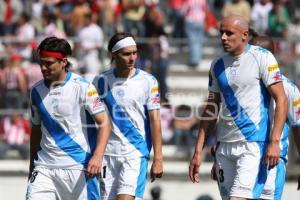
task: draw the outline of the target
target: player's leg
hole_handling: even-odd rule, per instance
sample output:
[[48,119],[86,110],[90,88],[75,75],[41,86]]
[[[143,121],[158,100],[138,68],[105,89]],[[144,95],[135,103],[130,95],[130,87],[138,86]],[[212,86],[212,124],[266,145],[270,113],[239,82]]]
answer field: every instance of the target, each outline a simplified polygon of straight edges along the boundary
[[120,169],[121,164],[118,157],[110,156],[104,156],[103,159],[102,169],[100,179],[100,188],[101,200],[116,200],[117,192],[118,190]]
[[147,180],[147,169],[148,161],[146,158],[142,157],[125,157],[123,161],[122,167],[120,173],[120,179],[118,191],[117,200],[127,200],[142,199],[144,194],[146,184]]
[[56,200],[57,198],[56,193],[56,189],[51,177],[51,174],[50,169],[42,168],[35,168],[28,183],[26,196],[26,200],[38,200],[43,199],[52,200]]
[[259,199],[262,192],[267,179],[268,167],[263,164],[262,159],[264,151],[266,145],[265,143],[251,142],[240,142],[236,152],[239,152],[239,156],[236,165],[236,173],[230,193],[230,197],[249,199]]
[[216,164],[216,172],[219,190],[221,197],[223,200],[227,200],[229,199],[230,189],[233,183],[233,181],[235,174],[235,161],[231,154],[231,144],[225,143],[219,143],[217,146],[216,152],[216,156],[215,160]]
[[261,199],[269,199],[280,200],[281,198],[284,187],[285,181],[285,175],[286,169],[285,162],[281,159],[280,159],[277,165],[269,171],[267,180],[263,191],[261,195]]
[[56,187],[57,195],[60,199],[85,200],[91,199],[95,200],[99,200],[100,199],[100,195],[99,184],[97,177],[89,178],[86,176],[85,171],[76,169],[54,169],[55,173],[54,177],[55,179],[54,183]]

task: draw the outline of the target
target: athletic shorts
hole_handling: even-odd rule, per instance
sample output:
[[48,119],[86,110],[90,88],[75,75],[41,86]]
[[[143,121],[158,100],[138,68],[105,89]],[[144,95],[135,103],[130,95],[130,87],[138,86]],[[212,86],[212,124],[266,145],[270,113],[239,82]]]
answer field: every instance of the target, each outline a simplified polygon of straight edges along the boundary
[[281,200],[282,195],[284,187],[285,181],[286,168],[285,163],[282,159],[279,159],[279,161],[277,165],[269,171],[268,177],[261,196],[262,199],[268,199]]
[[[219,189],[222,199],[225,200],[229,199],[229,197],[238,197],[242,198],[255,199],[259,198],[262,193],[264,185],[267,179],[268,171],[268,167],[263,164],[262,160],[266,147],[266,143],[262,142],[245,142],[242,141],[238,142],[232,142],[230,143],[220,142],[217,147],[216,152],[216,171],[218,182]],[[268,199],[273,199],[271,198],[265,198]]]
[[115,200],[117,195],[124,194],[128,195],[135,196],[135,199],[142,199],[143,197],[147,179],[147,170],[148,160],[144,157],[125,157],[109,156],[105,155],[103,159],[103,168],[101,173],[100,182],[100,191],[102,200]]
[[43,199],[52,200],[64,200],[68,199],[77,200],[100,200],[99,182],[96,177],[92,178],[87,178],[84,171],[80,170],[62,169],[51,169],[40,167],[36,167],[32,173],[30,180],[28,182],[26,200],[39,200]]

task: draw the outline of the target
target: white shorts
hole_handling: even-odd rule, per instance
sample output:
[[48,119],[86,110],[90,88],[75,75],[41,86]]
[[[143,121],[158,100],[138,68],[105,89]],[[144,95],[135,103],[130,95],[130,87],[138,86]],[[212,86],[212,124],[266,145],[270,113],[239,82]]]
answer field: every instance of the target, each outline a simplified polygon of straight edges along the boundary
[[264,189],[261,196],[262,199],[270,199],[279,200],[281,199],[284,187],[285,181],[286,168],[285,163],[282,159],[280,159],[277,165],[269,171],[267,180],[265,184]]
[[220,193],[223,200],[227,200],[230,197],[238,197],[252,199],[258,199],[262,192],[265,183],[267,179],[267,175],[268,171],[267,166],[263,165],[262,158],[266,147],[266,143],[262,142],[234,142],[228,143],[222,142],[218,144],[216,151],[216,173],[218,177],[218,184]]
[[51,169],[40,167],[36,167],[32,173],[30,180],[28,182],[26,200],[39,200],[43,199],[52,200],[63,200],[67,199],[78,200],[100,200],[99,182],[96,177],[94,178],[87,179],[84,171],[80,170],[62,169]]
[[148,160],[144,157],[124,157],[108,156],[104,156],[103,161],[103,168],[101,173],[100,182],[100,191],[102,200],[115,200],[117,195],[124,194],[134,196],[138,199],[142,199],[143,197],[147,179],[147,170]]

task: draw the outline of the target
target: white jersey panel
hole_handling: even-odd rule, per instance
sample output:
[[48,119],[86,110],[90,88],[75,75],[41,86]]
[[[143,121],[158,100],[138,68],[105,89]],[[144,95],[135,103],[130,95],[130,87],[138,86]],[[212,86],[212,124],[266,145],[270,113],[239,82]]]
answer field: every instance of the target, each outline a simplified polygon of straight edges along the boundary
[[210,71],[209,84],[209,91],[213,92],[217,92],[221,94],[221,108],[219,118],[219,122],[217,126],[217,137],[218,141],[226,142],[243,141],[265,141],[267,137],[269,127],[268,116],[270,97],[269,93],[266,91],[268,86],[281,80],[281,74],[276,60],[272,54],[267,50],[257,46],[247,45],[245,52],[239,56],[234,57],[228,54],[227,53],[213,61]]
[[114,72],[114,67],[95,78],[94,83],[106,105],[109,111],[113,124],[112,133],[106,149],[106,155],[119,156],[125,155],[144,156],[148,157],[152,146],[151,139],[150,122],[148,116],[148,112],[151,112],[151,110],[160,109],[160,96],[158,90],[158,84],[155,78],[151,75],[139,69],[136,69],[135,74],[131,77],[127,79],[123,79],[115,77]]
[[78,75],[68,72],[65,81],[57,84],[54,86],[48,86],[42,81],[33,86],[31,93],[32,124],[41,125],[42,136],[41,143],[41,150],[38,151],[38,157],[35,161],[35,166],[41,165],[52,168],[83,168],[88,162],[91,156],[91,150],[94,150],[97,136],[97,132],[84,127],[87,123],[91,123],[91,119],[88,115],[92,116],[105,111],[104,105],[101,101],[99,96],[94,86]]

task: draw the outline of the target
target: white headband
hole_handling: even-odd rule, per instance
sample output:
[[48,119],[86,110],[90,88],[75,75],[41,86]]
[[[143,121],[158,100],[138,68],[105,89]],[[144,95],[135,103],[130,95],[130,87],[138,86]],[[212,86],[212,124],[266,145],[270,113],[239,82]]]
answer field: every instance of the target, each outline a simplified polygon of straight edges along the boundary
[[119,41],[114,45],[112,49],[112,53],[117,51],[123,48],[130,46],[136,46],[136,44],[133,38],[131,37],[127,37]]

